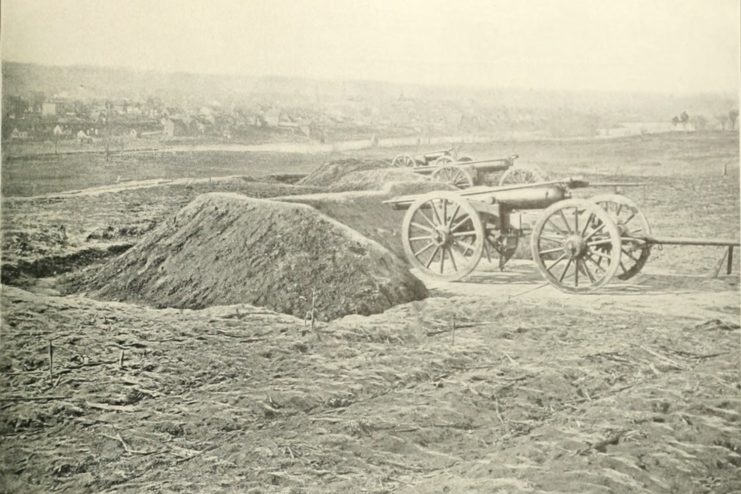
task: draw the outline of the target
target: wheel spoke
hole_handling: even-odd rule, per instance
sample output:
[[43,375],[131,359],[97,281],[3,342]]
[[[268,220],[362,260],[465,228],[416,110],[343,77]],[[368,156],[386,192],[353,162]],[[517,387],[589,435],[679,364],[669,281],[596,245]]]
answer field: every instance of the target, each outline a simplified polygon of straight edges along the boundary
[[591,256],[591,254],[589,254],[585,257],[594,264],[595,264],[596,268],[603,272],[605,271],[603,270],[605,269],[601,268],[601,260],[600,258],[599,262],[594,260]]
[[586,273],[592,284],[595,282],[595,279],[591,272],[589,270],[588,266],[586,262],[584,262],[580,264],[582,267],[584,272]]
[[602,222],[601,222],[599,226],[592,231],[588,236],[584,237],[584,241],[588,241],[591,237],[600,232],[606,227],[606,223]]
[[574,230],[577,234],[578,233],[580,229],[579,226],[579,215],[580,213],[578,208],[575,208],[574,211],[574,222],[575,220]]
[[552,216],[551,217],[550,216],[545,224],[549,224],[560,234],[565,236],[570,234],[568,233],[570,232],[562,230],[558,225],[555,224],[555,223]]
[[448,222],[446,225],[446,226],[450,227],[453,223],[460,208],[460,204],[456,204],[456,206],[453,213]]
[[594,217],[594,213],[592,212],[590,212],[590,214],[587,220],[581,233],[581,236],[584,237],[589,226],[591,222]]
[[612,238],[602,238],[604,239],[597,240],[590,242],[587,243],[587,246],[592,247],[597,245],[601,245],[612,242]]
[[440,274],[443,274],[444,268],[445,259],[446,255],[446,249],[443,247],[441,250],[441,260],[439,270]]
[[601,258],[611,259],[613,258],[609,255],[599,251],[593,250],[595,251],[591,251],[591,254],[593,254]]
[[[437,220],[437,225],[440,225],[445,224],[440,219],[436,204],[434,199],[430,201],[430,203],[433,211],[434,219]],[[443,201],[445,201],[444,198]]]
[[409,239],[410,243],[411,241],[415,241],[427,239],[429,240],[432,237],[428,236],[418,236],[414,237],[410,237]]
[[579,265],[580,267],[580,262],[579,258],[576,258],[575,260],[574,279],[575,287],[578,287],[578,284],[579,280],[578,275],[580,270]]
[[427,231],[432,234],[434,233],[434,230],[433,229],[415,222],[411,222],[410,225],[414,226],[423,230]]
[[564,214],[562,209],[561,209],[557,212],[559,212],[560,216],[563,220],[566,226],[567,230],[568,233],[571,234],[573,233],[571,229],[571,225],[568,222],[565,215]]
[[539,251],[539,255],[544,255],[562,251],[563,250],[561,247],[557,247],[559,248],[548,249],[544,251]]
[[552,237],[548,235],[543,235],[542,233],[539,237],[539,240],[545,240],[557,243],[563,243],[565,240],[565,238],[560,238]]
[[567,264],[559,279],[559,283],[561,283],[565,277],[572,263],[573,259],[569,259]]
[[457,223],[456,224],[455,226],[450,229],[452,233],[453,232],[454,232],[464,224],[466,224],[464,223],[470,219],[467,214],[466,216],[464,216],[462,220]]
[[465,247],[465,249],[462,253],[465,257],[465,255],[469,250],[474,251],[473,244],[468,244],[464,242],[458,241],[460,240],[455,240],[453,245],[460,245],[464,247]]
[[418,251],[414,253],[414,257],[417,257],[422,253],[428,250],[435,245],[433,242],[429,242],[428,244]]
[[637,215],[637,211],[634,211],[628,219],[623,222],[624,225],[626,225]]
[[638,263],[638,259],[637,259],[630,253],[624,250],[623,251],[624,255],[625,254],[635,262]]
[[428,260],[425,266],[428,270],[429,268],[441,247],[437,246],[436,247],[432,254]]
[[417,210],[417,211],[422,218],[434,229],[436,226],[431,219],[427,217],[427,216],[422,210],[422,208],[421,208]]
[[546,270],[550,272],[553,267],[554,267],[568,256],[567,255],[566,253],[563,253],[560,257],[551,264],[550,267],[547,267]]
[[450,260],[452,264],[454,271],[458,272],[457,264],[455,260],[455,259],[452,248],[448,247],[447,248],[449,254]]

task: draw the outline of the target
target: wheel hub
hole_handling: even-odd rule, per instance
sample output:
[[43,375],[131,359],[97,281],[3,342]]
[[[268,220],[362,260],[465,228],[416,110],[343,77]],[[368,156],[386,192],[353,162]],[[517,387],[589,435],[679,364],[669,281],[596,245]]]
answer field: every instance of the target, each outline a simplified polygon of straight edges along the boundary
[[583,256],[587,249],[587,245],[585,240],[580,236],[576,235],[572,235],[567,238],[562,247],[564,251],[570,259],[574,259]]
[[445,247],[449,246],[452,242],[452,236],[449,227],[445,226],[436,227],[432,237],[432,240],[435,245],[439,247]]

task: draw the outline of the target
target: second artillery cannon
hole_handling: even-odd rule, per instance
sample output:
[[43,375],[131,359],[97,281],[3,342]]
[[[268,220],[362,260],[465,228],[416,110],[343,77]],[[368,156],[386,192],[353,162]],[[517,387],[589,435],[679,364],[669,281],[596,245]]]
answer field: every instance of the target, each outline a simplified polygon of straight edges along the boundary
[[[638,274],[648,259],[652,246],[658,244],[727,246],[728,273],[732,266],[733,247],[740,245],[738,240],[677,239],[654,237],[647,219],[631,199],[617,194],[600,194],[588,200],[572,198],[571,189],[602,186],[627,186],[640,184],[614,183],[591,184],[580,178],[568,178],[556,181],[495,187],[475,187],[455,192],[433,192],[428,194],[397,197],[384,202],[397,209],[407,209],[402,226],[402,242],[408,261],[424,276],[451,281],[461,280],[473,271],[483,257],[498,255],[500,268],[514,255],[520,238],[531,233],[530,248],[534,262],[545,280],[562,291],[574,293],[589,292],[603,287],[614,277],[625,280]],[[531,210],[543,210],[533,227],[525,218]]]

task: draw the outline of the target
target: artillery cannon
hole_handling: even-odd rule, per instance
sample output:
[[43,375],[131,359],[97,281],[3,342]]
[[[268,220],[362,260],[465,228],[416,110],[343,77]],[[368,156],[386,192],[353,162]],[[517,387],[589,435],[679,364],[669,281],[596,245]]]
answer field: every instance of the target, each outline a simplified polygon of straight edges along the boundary
[[[384,202],[396,209],[407,209],[402,226],[402,242],[408,260],[423,276],[452,281],[460,280],[472,272],[485,255],[490,262],[494,253],[499,254],[499,265],[502,270],[515,251],[520,238],[531,232],[530,246],[534,262],[547,282],[564,292],[579,293],[593,291],[604,286],[614,277],[625,280],[638,274],[648,259],[652,245],[663,244],[721,245],[728,247],[728,273],[732,266],[733,247],[740,244],[734,240],[678,239],[653,237],[649,223],[632,199],[616,194],[600,194],[589,200],[572,198],[571,189],[591,187],[612,187],[641,185],[630,183],[590,183],[576,176],[555,181],[494,187],[474,187],[455,192],[443,192],[397,197]],[[543,210],[531,228],[526,216],[532,211]]]
[[499,185],[526,183],[535,183],[545,180],[545,174],[539,169],[531,165],[515,165],[515,161],[519,156],[515,154],[505,158],[496,158],[480,160],[475,160],[466,156],[454,159],[451,150],[440,151],[447,154],[438,155],[434,153],[422,156],[430,159],[437,156],[433,161],[424,161],[416,159],[408,155],[398,155],[391,164],[395,166],[410,166],[412,171],[419,174],[428,175],[434,180],[452,185],[460,189],[466,189],[483,183],[483,178],[486,174],[499,171],[505,171],[499,181]]
[[397,167],[414,167],[435,165],[436,166],[447,164],[455,161],[460,162],[473,161],[473,158],[466,156],[457,157],[457,148],[452,147],[447,149],[435,151],[421,155],[413,156],[409,154],[399,154],[394,157],[392,161],[392,166]]

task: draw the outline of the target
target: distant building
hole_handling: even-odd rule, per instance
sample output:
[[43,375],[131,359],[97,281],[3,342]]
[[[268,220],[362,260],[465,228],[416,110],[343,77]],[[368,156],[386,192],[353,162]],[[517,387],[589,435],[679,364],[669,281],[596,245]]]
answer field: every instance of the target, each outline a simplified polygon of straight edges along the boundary
[[42,116],[52,116],[57,114],[57,103],[52,101],[48,101],[50,102],[44,102],[42,103],[41,112]]
[[12,140],[21,140],[28,139],[29,135],[27,131],[20,131],[16,128],[15,127],[11,133],[10,138]]
[[162,119],[163,131],[163,135],[168,138],[171,138],[175,136],[175,125],[174,121],[169,118]]
[[161,119],[163,136],[166,138],[170,138],[187,135],[191,134],[189,127],[190,123],[190,119],[186,120],[176,116]]
[[266,126],[271,127],[277,127],[280,122],[280,110],[276,109],[272,109],[265,112],[263,116],[264,121]]
[[88,135],[86,131],[80,129],[77,133],[76,137],[79,144],[88,143],[92,143],[92,137]]

